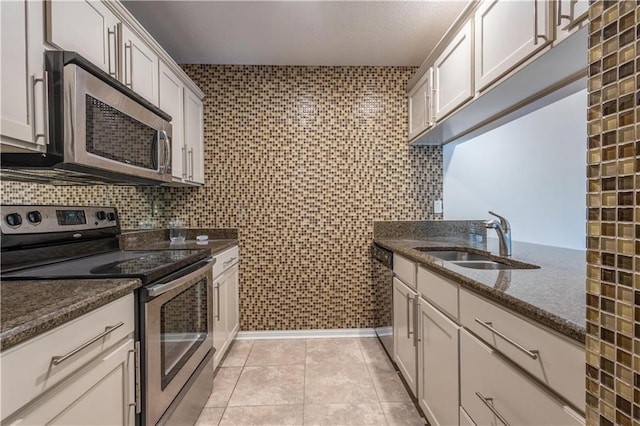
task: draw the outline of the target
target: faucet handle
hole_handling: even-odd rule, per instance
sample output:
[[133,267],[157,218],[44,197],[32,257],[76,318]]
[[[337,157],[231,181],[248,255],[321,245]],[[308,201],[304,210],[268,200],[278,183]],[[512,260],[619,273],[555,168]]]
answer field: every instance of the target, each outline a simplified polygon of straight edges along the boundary
[[502,228],[506,231],[508,231],[510,228],[510,224],[508,220],[504,217],[494,212],[490,211],[488,211],[488,213],[496,217],[500,220]]

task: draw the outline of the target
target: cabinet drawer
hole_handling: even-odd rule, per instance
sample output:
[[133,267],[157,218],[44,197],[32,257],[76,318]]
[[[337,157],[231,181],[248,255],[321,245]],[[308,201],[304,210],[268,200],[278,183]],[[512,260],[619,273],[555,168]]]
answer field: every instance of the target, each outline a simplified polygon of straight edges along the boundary
[[213,277],[214,279],[218,276],[224,271],[239,261],[239,250],[237,245],[227,250],[214,256],[216,260],[213,266]]
[[[584,349],[555,334],[487,301],[461,288],[460,293],[460,318],[462,325],[471,331],[497,350],[571,402],[576,407],[584,407],[585,402],[584,381]],[[537,351],[535,359],[522,350]],[[483,323],[496,330],[495,332],[480,323]],[[516,342],[522,349],[512,344]],[[512,339],[511,343],[506,339]]]
[[[541,388],[521,372],[507,363],[493,350],[469,334],[465,329],[460,332],[461,404],[476,425],[499,425],[503,424],[520,425],[582,425],[584,421],[577,413]],[[505,420],[500,420],[500,415]]]
[[418,292],[427,299],[452,318],[458,320],[458,285],[453,282],[442,277],[427,270],[422,267],[418,267],[417,288]]
[[[101,353],[126,337],[131,337],[134,330],[134,296],[130,294],[60,326],[41,335],[35,337],[0,354],[2,389],[11,389],[11,392],[3,392],[1,400],[2,419],[6,417],[31,400],[64,379]],[[57,365],[53,365],[52,357],[65,355],[104,332],[109,327],[122,323],[123,324],[102,338]]]
[[416,288],[416,264],[413,262],[401,256],[394,253],[393,258],[393,271],[395,275],[411,288],[415,290]]

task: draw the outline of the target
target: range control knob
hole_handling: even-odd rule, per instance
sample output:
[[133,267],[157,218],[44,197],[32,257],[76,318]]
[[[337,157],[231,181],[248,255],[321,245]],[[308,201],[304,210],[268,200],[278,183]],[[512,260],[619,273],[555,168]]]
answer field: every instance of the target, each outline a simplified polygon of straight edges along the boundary
[[42,216],[40,212],[38,211],[32,211],[27,213],[27,220],[32,224],[40,224],[42,221]]
[[20,214],[16,213],[13,213],[6,215],[5,220],[8,225],[12,227],[19,227],[22,223],[22,218]]
[[106,218],[106,213],[103,211],[98,211],[96,214],[97,219],[100,220],[105,220]]
[[115,221],[116,219],[116,214],[112,212],[108,212],[110,213],[107,213],[107,217],[109,221]]

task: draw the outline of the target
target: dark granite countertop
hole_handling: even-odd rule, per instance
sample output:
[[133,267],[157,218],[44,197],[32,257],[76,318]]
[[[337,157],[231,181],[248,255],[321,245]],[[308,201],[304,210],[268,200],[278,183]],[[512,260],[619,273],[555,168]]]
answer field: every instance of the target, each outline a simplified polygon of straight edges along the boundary
[[109,303],[132,292],[142,284],[139,279],[101,279],[83,280],[44,280],[22,281],[1,281],[0,286],[0,350],[5,350],[15,345]]
[[415,247],[436,247],[449,248],[470,247],[480,252],[489,251],[493,254],[498,254],[498,243],[496,239],[488,239],[485,247],[485,243],[474,243],[463,239],[436,237],[421,239],[405,239],[375,238],[374,242],[460,284],[462,288],[467,288],[512,310],[584,344],[585,340],[586,308],[585,296],[586,264],[584,251],[525,243],[513,242],[513,260],[538,265],[539,269],[481,270],[467,268],[429,256],[427,252],[417,251]]
[[[120,244],[122,249],[127,250],[154,250],[177,249],[208,249],[212,256],[238,244],[238,231],[234,228],[213,228],[209,229],[186,229],[186,241],[183,243],[171,243],[169,240],[169,233],[167,229],[151,230],[128,230],[123,232],[120,238]],[[208,242],[197,242],[196,237],[200,235],[208,235]]]
[[[211,254],[215,255],[231,247],[238,245],[238,241],[235,239],[211,240],[211,239],[206,242],[198,242],[194,240],[187,240],[183,243],[172,243],[169,241],[154,242],[154,243],[144,245],[144,250],[161,250],[170,249],[175,250],[188,249],[195,250],[206,249],[210,250]],[[129,251],[134,248],[128,248]]]

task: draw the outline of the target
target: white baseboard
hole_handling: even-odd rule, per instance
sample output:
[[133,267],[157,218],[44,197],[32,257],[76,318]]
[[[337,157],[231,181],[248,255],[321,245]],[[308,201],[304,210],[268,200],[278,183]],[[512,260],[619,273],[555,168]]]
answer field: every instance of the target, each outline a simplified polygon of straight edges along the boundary
[[239,331],[235,340],[250,340],[273,339],[299,339],[322,338],[343,338],[366,337],[377,337],[373,328],[363,328],[361,329],[321,329],[299,330],[285,330],[263,331]]

